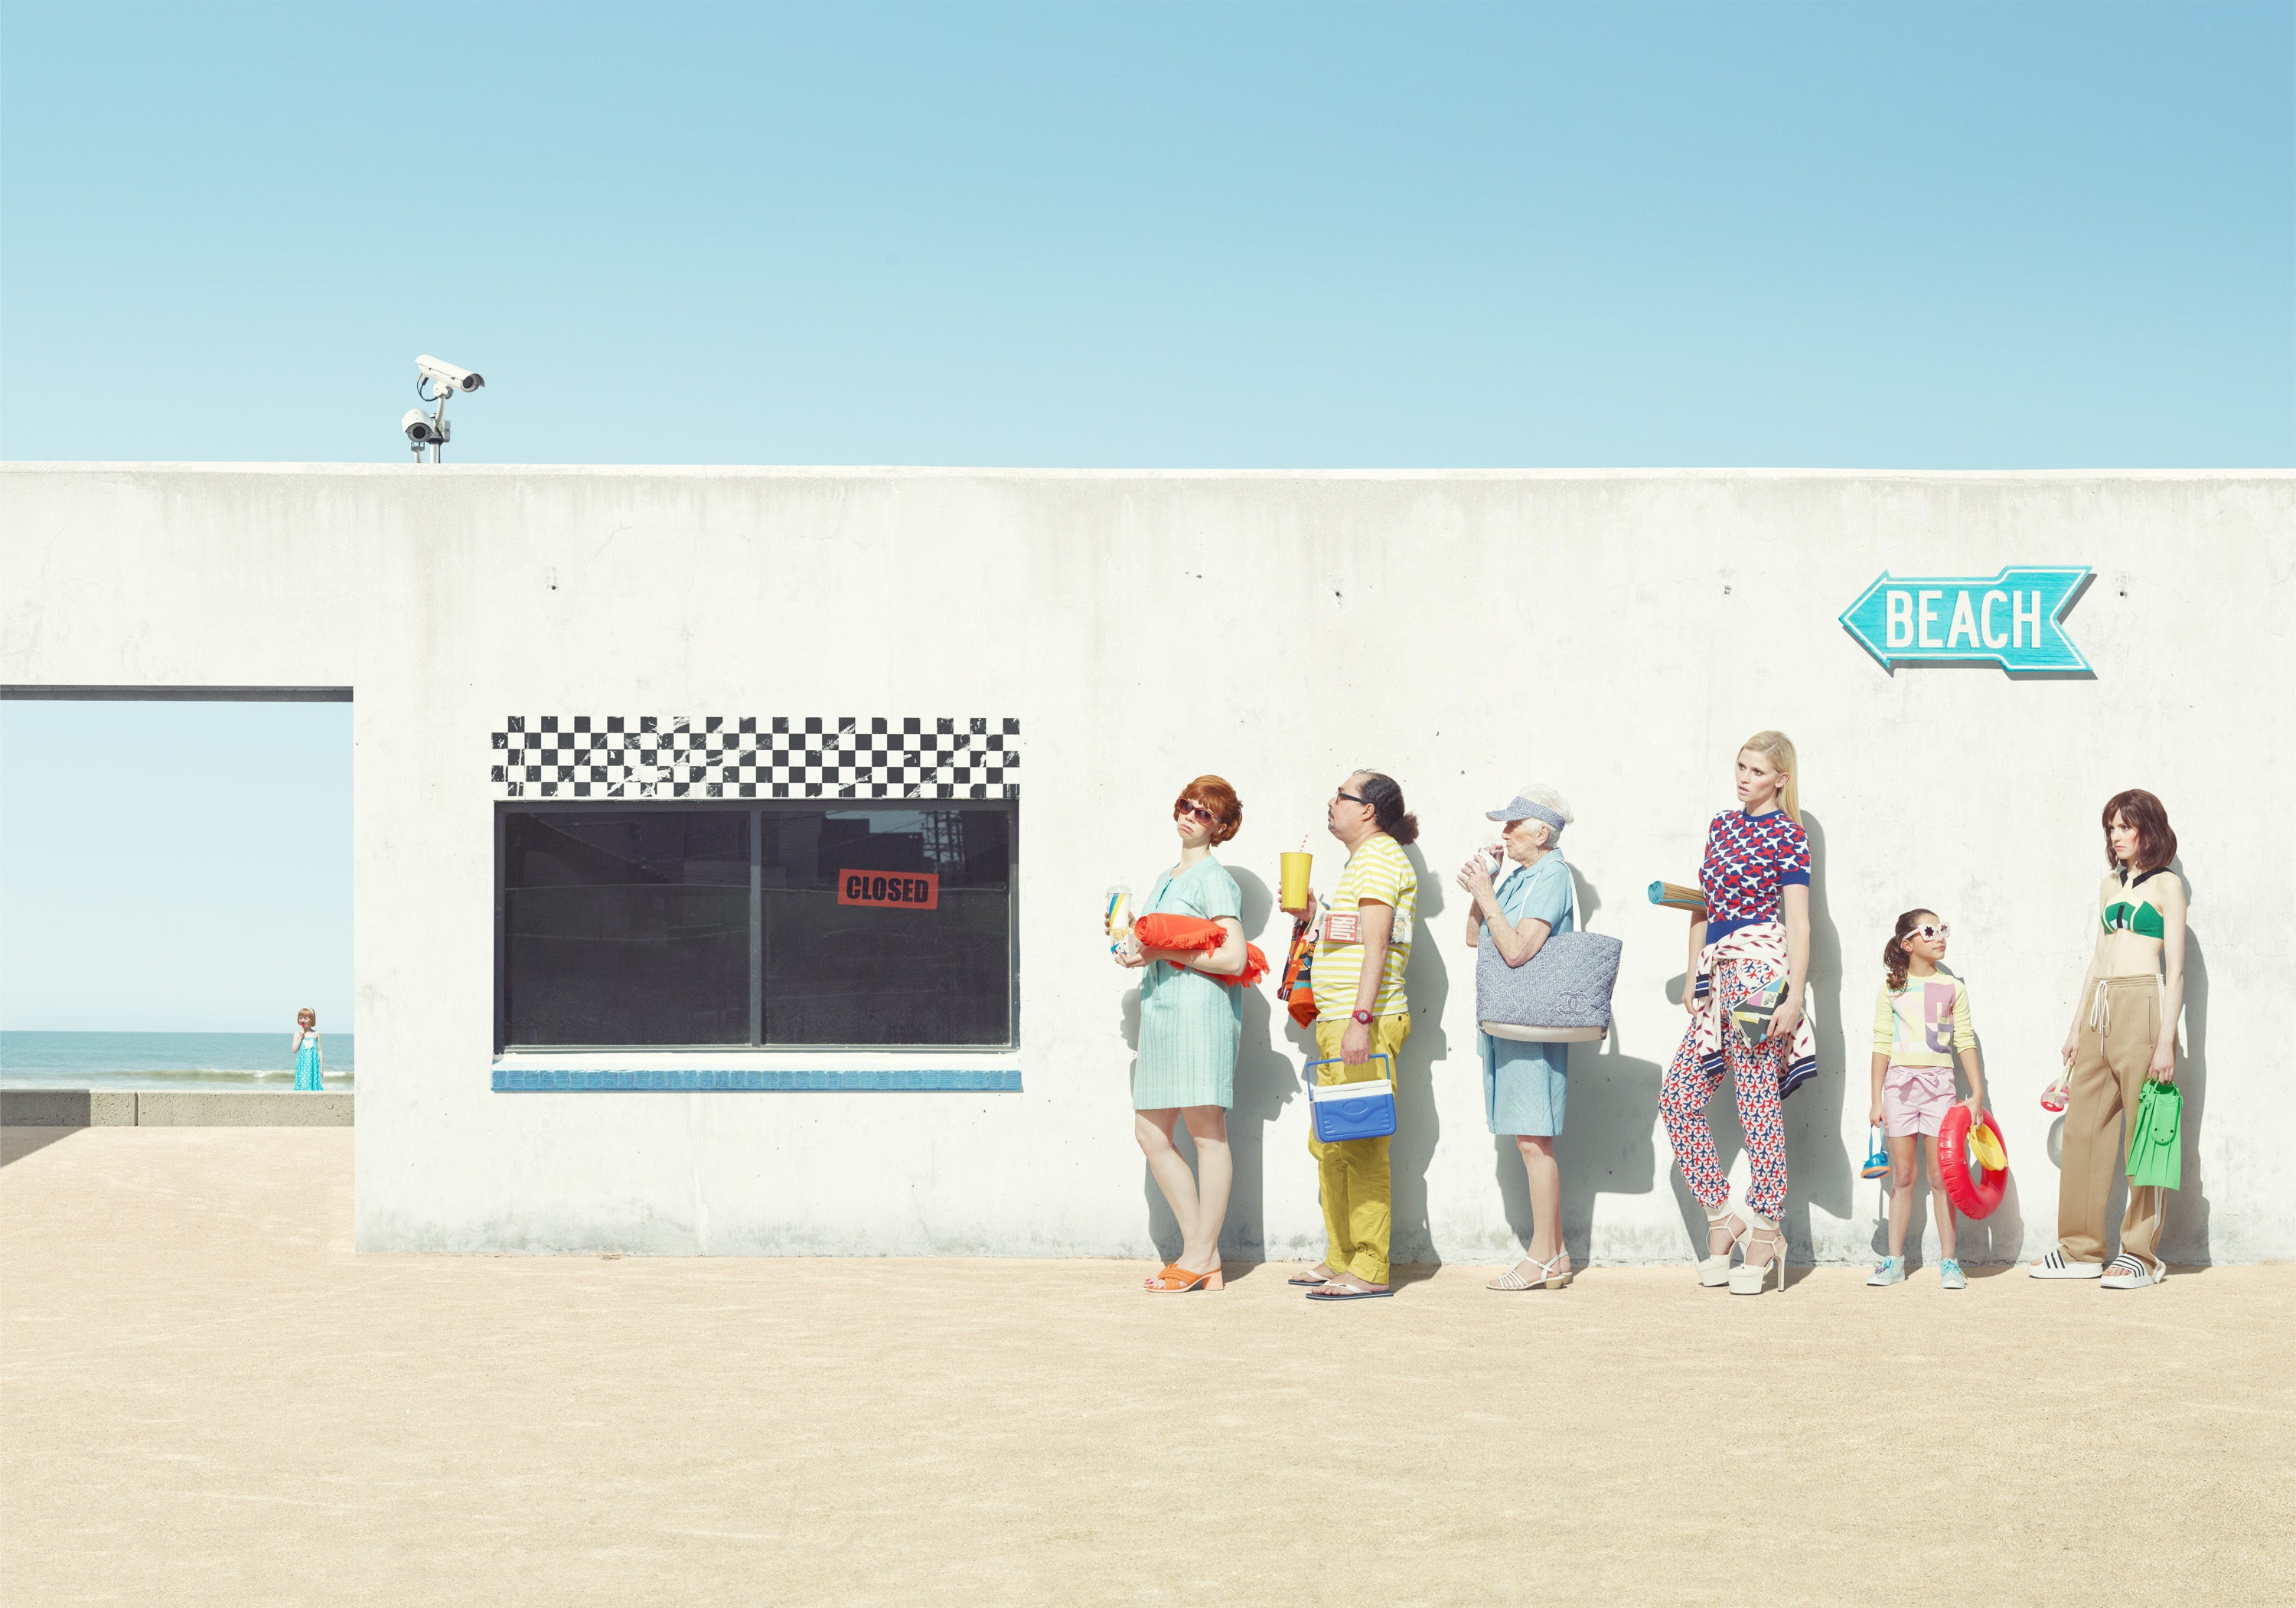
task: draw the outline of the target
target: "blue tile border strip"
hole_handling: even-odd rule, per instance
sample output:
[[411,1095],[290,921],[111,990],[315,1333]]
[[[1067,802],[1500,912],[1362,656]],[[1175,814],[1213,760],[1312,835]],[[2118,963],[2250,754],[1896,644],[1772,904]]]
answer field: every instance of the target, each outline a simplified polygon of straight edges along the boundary
[[780,1069],[641,1069],[634,1070],[494,1068],[493,1092],[959,1092],[1021,1093],[1021,1075],[1019,1069],[943,1069],[843,1071]]

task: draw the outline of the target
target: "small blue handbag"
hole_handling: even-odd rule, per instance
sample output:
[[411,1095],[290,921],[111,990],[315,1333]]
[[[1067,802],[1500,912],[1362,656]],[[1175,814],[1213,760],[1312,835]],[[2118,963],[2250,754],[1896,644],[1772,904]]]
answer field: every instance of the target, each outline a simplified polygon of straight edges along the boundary
[[1369,1058],[1385,1063],[1389,1077],[1378,1079],[1324,1086],[1311,1082],[1317,1066],[1343,1062],[1340,1056],[1309,1062],[1306,1069],[1315,1136],[1325,1144],[1392,1136],[1397,1130],[1392,1058],[1383,1053]]

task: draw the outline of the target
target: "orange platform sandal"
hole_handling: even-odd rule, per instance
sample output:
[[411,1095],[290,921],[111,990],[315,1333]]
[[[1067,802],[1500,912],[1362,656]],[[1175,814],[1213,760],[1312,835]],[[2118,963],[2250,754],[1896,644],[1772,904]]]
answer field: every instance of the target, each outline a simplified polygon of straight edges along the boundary
[[1199,1291],[1220,1292],[1225,1289],[1222,1270],[1217,1268],[1205,1273],[1194,1273],[1174,1263],[1168,1265],[1155,1276],[1144,1282],[1144,1289],[1155,1293],[1175,1293]]

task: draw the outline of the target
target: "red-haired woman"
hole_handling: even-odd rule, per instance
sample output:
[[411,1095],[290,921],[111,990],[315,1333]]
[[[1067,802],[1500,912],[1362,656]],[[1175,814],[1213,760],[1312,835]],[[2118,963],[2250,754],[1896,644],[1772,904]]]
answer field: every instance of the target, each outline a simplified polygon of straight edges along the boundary
[[2128,790],[2112,797],[2102,813],[2109,871],[2101,883],[2095,945],[2062,1054],[2067,1068],[2057,1082],[2069,1095],[2062,1136],[2057,1246],[2030,1268],[2036,1278],[2102,1278],[2105,1289],[2133,1289],[2160,1283],[2166,1273],[2157,1250],[2165,1191],[2159,1185],[2131,1187],[2120,1232],[2121,1251],[2105,1262],[2105,1211],[2115,1168],[2122,1151],[2122,1115],[2133,1125],[2145,1081],[2173,1082],[2183,989],[2186,901],[2181,879],[2169,867],[2177,843],[2161,800],[2148,791]]
[[[1240,800],[1226,780],[1208,774],[1188,783],[1174,804],[1174,820],[1181,851],[1177,864],[1161,874],[1136,915],[1178,915],[1218,921],[1227,937],[1210,952],[1142,949],[1119,960],[1143,969],[1138,1050],[1134,1074],[1135,1133],[1185,1238],[1180,1256],[1146,1283],[1152,1292],[1223,1289],[1218,1242],[1234,1177],[1226,1127],[1242,1032],[1242,989],[1217,980],[1242,973],[1247,959],[1238,885],[1210,851],[1235,834],[1242,821]],[[1174,1128],[1184,1120],[1197,1152],[1197,1172],[1193,1177],[1174,1143]]]

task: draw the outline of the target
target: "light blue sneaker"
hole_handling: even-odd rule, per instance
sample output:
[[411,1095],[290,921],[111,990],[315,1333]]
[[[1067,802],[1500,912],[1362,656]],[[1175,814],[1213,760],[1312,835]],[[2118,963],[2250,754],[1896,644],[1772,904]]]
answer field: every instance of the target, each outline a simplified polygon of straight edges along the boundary
[[1906,1280],[1903,1256],[1889,1256],[1884,1258],[1866,1281],[1867,1286],[1883,1286],[1902,1284]]
[[1967,1286],[1967,1281],[1957,1260],[1951,1258],[1946,1258],[1939,1262],[1939,1274],[1941,1285],[1944,1290],[1964,1290]]

